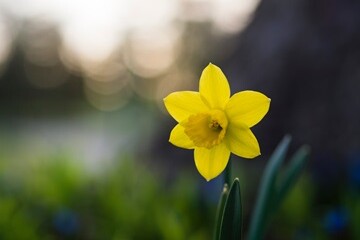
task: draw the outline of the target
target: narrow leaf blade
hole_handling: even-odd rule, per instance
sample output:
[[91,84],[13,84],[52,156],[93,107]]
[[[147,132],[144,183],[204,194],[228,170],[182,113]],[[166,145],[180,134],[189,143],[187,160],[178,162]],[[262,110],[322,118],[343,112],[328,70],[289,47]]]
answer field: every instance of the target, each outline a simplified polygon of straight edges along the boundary
[[220,238],[220,232],[224,210],[225,204],[229,194],[229,189],[228,184],[225,183],[220,198],[218,205],[216,217],[215,229],[214,236],[214,240],[219,240]]
[[291,141],[291,137],[287,135],[282,140],[277,147],[270,158],[269,162],[266,166],[261,182],[260,186],[257,200],[253,214],[250,226],[248,238],[250,240],[257,240],[261,239],[264,233],[266,221],[270,210],[270,204],[273,199],[273,193],[275,188],[275,184],[279,169],[285,158],[289,145]]
[[294,185],[299,177],[301,172],[303,169],[309,157],[310,152],[310,148],[307,146],[303,146],[297,151],[291,159],[289,165],[282,178],[278,188],[277,193],[276,200],[273,202],[278,205],[274,209],[278,208],[290,190]]
[[242,235],[242,209],[241,196],[239,179],[236,178],[233,182],[227,199],[225,205],[222,221],[220,232],[220,240],[241,240]]

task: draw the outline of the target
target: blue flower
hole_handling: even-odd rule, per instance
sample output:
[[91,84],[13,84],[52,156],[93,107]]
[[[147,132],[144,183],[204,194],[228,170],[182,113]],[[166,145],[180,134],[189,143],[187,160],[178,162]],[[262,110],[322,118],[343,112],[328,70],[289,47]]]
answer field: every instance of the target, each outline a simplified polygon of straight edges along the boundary
[[78,230],[79,224],[77,216],[74,212],[68,209],[60,209],[55,215],[53,221],[54,226],[57,231],[58,232],[63,235],[68,235],[66,236],[73,235]]
[[331,234],[335,234],[339,233],[345,229],[348,223],[349,219],[348,213],[346,209],[342,207],[338,207],[333,209],[332,209],[326,213],[324,220],[324,227],[327,232]]

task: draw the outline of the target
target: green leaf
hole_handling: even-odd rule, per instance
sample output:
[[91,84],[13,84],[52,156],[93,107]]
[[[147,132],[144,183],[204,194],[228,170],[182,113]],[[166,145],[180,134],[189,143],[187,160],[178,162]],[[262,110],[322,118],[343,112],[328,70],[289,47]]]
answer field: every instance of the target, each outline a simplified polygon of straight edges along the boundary
[[223,216],[221,225],[220,234],[220,240],[241,240],[242,228],[242,206],[241,199],[240,186],[239,179],[235,178],[233,182],[228,196],[225,204]]
[[219,240],[220,238],[220,232],[222,221],[224,210],[225,205],[227,198],[229,194],[229,189],[228,184],[225,183],[220,198],[218,205],[216,217],[215,229],[214,236],[214,240]]
[[285,158],[291,139],[291,137],[287,135],[282,140],[277,147],[270,158],[261,181],[259,192],[257,200],[253,214],[250,226],[248,238],[250,240],[258,240],[262,238],[264,233],[266,221],[268,217],[274,195],[276,179],[279,171],[279,169]]
[[293,156],[290,161],[289,165],[283,175],[277,189],[277,192],[275,200],[273,201],[276,206],[274,206],[274,210],[276,210],[281,204],[291,188],[293,187],[300,174],[304,167],[306,162],[308,159],[310,152],[310,148],[307,146],[302,146]]

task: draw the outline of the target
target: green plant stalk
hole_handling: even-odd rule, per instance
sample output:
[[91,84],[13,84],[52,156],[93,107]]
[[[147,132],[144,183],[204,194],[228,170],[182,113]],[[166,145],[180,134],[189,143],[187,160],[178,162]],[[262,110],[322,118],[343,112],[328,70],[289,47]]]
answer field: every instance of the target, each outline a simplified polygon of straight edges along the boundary
[[265,169],[265,171],[261,181],[261,183],[257,200],[250,225],[248,240],[258,240],[262,238],[264,234],[265,226],[273,196],[277,174],[281,165],[284,160],[291,140],[291,136],[285,136],[279,144],[273,153]]
[[232,163],[231,158],[230,158],[224,172],[224,184],[228,184],[226,185],[231,186],[232,180],[232,168],[231,170],[232,166]]

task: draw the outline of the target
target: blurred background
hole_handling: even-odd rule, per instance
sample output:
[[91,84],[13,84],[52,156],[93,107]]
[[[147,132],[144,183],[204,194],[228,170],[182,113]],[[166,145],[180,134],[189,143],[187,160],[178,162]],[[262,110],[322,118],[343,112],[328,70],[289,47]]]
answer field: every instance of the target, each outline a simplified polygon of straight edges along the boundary
[[272,99],[270,111],[261,123],[253,128],[262,149],[262,155],[251,162],[233,156],[234,172],[241,180],[246,232],[261,175],[268,158],[281,138],[288,133],[293,137],[292,152],[303,144],[309,144],[312,150],[310,161],[302,177],[270,224],[266,239],[360,239],[360,55],[360,2],[348,0],[313,1],[309,0],[286,1],[268,0],[155,0],[149,1],[131,0],[0,0],[0,239],[211,239],[217,202],[222,186],[222,177],[208,183],[198,174],[194,166],[192,152],[177,148],[168,143],[168,136],[175,122],[165,111],[162,100],[170,92],[182,90],[197,90],[201,71],[210,62],[220,66],[228,77],[233,93],[247,89],[261,91]]

